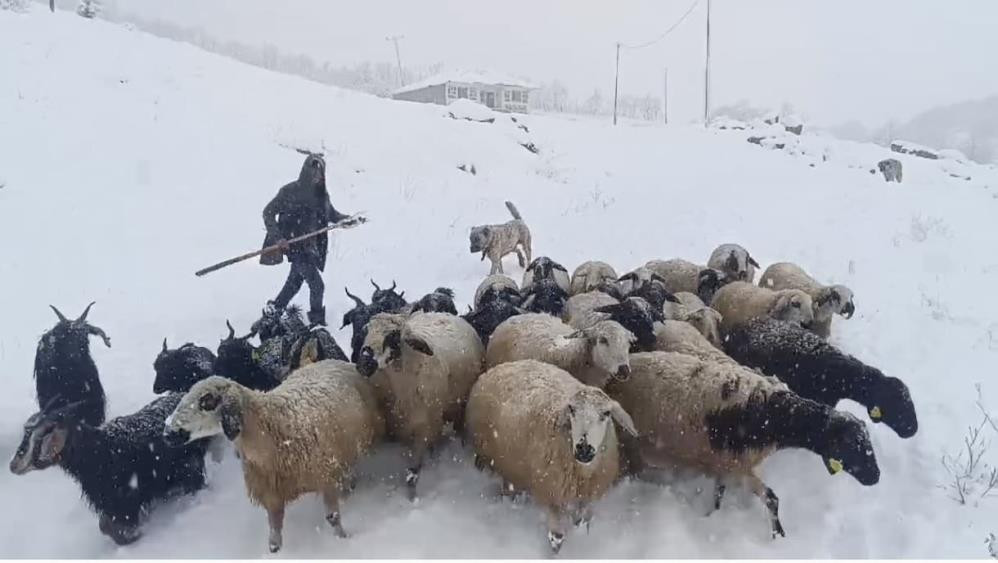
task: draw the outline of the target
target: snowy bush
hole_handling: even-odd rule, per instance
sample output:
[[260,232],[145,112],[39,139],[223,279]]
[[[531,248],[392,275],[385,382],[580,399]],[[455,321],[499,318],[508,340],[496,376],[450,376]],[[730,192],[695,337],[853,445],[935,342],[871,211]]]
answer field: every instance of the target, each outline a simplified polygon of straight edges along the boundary
[[30,0],[0,0],[0,10],[7,10],[20,13],[24,13],[28,11],[30,3]]
[[76,10],[77,14],[88,19],[94,19],[101,13],[101,5],[99,0],[81,0]]
[[941,461],[944,468],[951,479],[943,488],[949,491],[951,498],[961,505],[976,504],[981,500],[995,495],[998,484],[998,468],[985,460],[989,453],[992,438],[998,431],[998,427],[982,404],[980,384],[976,385],[978,397],[976,405],[982,416],[981,421],[975,426],[969,426],[963,440],[963,444],[955,454],[944,454]]

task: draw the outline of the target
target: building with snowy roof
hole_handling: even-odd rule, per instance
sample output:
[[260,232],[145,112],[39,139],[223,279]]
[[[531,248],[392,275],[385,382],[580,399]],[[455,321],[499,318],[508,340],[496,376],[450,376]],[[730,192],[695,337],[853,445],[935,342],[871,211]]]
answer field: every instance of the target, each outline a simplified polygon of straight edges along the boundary
[[493,72],[481,71],[452,71],[442,73],[396,90],[393,94],[393,99],[443,105],[447,105],[457,99],[468,99],[486,106],[496,111],[524,113],[528,113],[529,91],[537,88],[523,80]]

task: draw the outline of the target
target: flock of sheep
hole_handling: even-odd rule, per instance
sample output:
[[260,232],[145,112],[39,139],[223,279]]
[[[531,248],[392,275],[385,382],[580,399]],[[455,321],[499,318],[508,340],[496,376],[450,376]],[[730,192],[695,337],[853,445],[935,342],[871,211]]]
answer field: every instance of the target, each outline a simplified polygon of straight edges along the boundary
[[98,515],[100,531],[122,545],[139,539],[142,517],[161,500],[203,488],[205,454],[219,454],[222,435],[233,443],[243,468],[249,498],[268,512],[270,551],[281,549],[285,505],[307,492],[323,495],[327,521],[338,536],[345,537],[339,500],[353,486],[355,463],[388,440],[404,444],[407,462],[404,483],[409,499],[416,499],[420,474],[427,457],[449,436],[448,427],[474,450],[476,468],[496,473],[506,494],[525,492],[548,512],[547,537],[553,553],[561,548],[569,522],[589,525],[593,506],[620,478],[651,468],[691,467],[717,479],[713,505],[719,509],[726,487],[745,486],[767,506],[773,536],[784,534],[775,493],[753,473],[760,462],[780,448],[805,448],[819,455],[830,474],[846,471],[866,486],[879,482],[879,469],[865,422],[834,408],[842,398],[864,404],[873,423],[884,423],[905,439],[918,431],[915,411],[906,385],[825,342],[834,315],[853,316],[853,293],[845,286],[821,284],[790,262],[771,265],[753,286],[757,264],[743,247],[726,243],[713,252],[705,265],[679,260],[655,260],[621,276],[605,262],[585,262],[571,274],[551,258],[539,257],[527,265],[521,285],[503,274],[489,275],[479,286],[467,314],[458,315],[452,291],[442,287],[411,304],[395,288],[376,287],[369,304],[347,291],[355,306],[342,320],[353,328],[350,361],[323,327],[306,327],[296,309],[264,315],[246,336],[236,337],[232,326],[216,352],[189,343],[171,351],[165,343],[155,362],[155,393],[167,393],[136,413],[104,422],[105,397],[87,342],[90,334],[111,341],[83,315],[72,321],[56,310],[60,322],[40,339],[34,368],[40,411],[26,422],[23,439],[9,467],[17,474],[58,465],[75,479]]

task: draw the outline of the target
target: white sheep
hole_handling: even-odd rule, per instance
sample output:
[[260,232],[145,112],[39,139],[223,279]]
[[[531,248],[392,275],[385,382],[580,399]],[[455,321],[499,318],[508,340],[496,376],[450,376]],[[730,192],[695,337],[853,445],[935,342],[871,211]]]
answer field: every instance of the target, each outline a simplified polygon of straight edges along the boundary
[[760,287],[774,290],[795,289],[806,292],[813,299],[814,315],[814,321],[808,328],[823,338],[827,338],[830,334],[830,328],[833,315],[838,314],[850,319],[855,311],[852,290],[843,285],[833,285],[827,286],[818,282],[809,275],[798,265],[788,262],[781,262],[769,266],[764,272],[759,282]]
[[596,313],[595,309],[608,305],[619,304],[618,300],[602,291],[588,291],[588,292],[576,294],[569,298],[566,304],[563,320],[576,329],[581,329],[592,325],[606,318],[606,314]]
[[614,268],[605,262],[597,261],[586,261],[575,269],[571,276],[569,295],[575,295],[596,290],[603,284],[616,282],[618,276]]
[[668,260],[652,260],[646,263],[644,267],[651,271],[663,280],[666,289],[674,294],[681,292],[695,293],[704,303],[710,303],[715,292],[725,284],[733,280],[728,278],[723,272],[681,259],[672,259]]
[[340,489],[345,486],[355,463],[384,437],[385,423],[370,384],[351,364],[337,360],[324,360],[293,371],[277,388],[267,392],[254,391],[226,378],[212,376],[195,384],[167,419],[164,435],[177,441],[189,441],[222,433],[233,442],[242,463],[246,488],[251,501],[266,508],[270,525],[269,546],[272,553],[281,549],[285,505],[303,494],[313,492],[322,494],[326,510],[326,519],[340,537],[346,537],[342,524],[339,503]]
[[654,349],[658,351],[682,353],[694,356],[700,359],[718,362],[735,362],[717,346],[702,334],[698,328],[687,321],[667,320],[661,323],[657,323],[654,329],[656,340]]
[[808,325],[813,321],[813,303],[809,295],[803,291],[791,289],[776,291],[755,286],[750,283],[738,281],[727,284],[717,291],[711,304],[712,308],[722,315],[721,330],[725,333],[733,328],[755,318],[765,317]]
[[516,297],[516,302],[519,303],[519,288],[514,280],[510,277],[503,274],[495,274],[486,277],[479,285],[474,296],[474,307],[477,311],[482,305],[482,300],[486,293],[491,291],[498,295],[506,294]]
[[548,539],[553,552],[558,553],[565,536],[565,517],[571,515],[576,523],[590,523],[592,503],[600,499],[616,480],[620,471],[620,457],[615,422],[632,435],[636,434],[633,422],[624,409],[601,390],[578,381],[565,371],[549,364],[530,360],[502,364],[491,369],[481,376],[472,390],[467,409],[467,426],[476,454],[476,466],[482,469],[490,467],[502,477],[505,489],[528,491],[535,501],[547,510]]
[[634,353],[631,358],[632,376],[627,382],[612,382],[606,391],[633,417],[639,438],[625,448],[635,468],[645,465],[663,468],[687,467],[697,469],[717,479],[713,506],[718,509],[726,486],[742,482],[768,507],[773,537],[784,534],[778,515],[778,498],[768,486],[759,479],[754,470],[764,459],[779,449],[806,448],[822,456],[827,470],[833,474],[844,469],[864,485],[873,485],[879,481],[879,470],[866,426],[852,415],[798,396],[779,383],[731,362],[704,361],[689,355],[666,352]]
[[734,280],[745,281],[750,283],[754,281],[755,270],[759,265],[744,247],[731,243],[719,245],[711,254],[707,263],[707,267],[722,271]]
[[461,431],[464,420],[464,409],[470,389],[483,370],[483,346],[473,327],[465,319],[444,313],[416,313],[411,316],[380,314],[373,317],[368,326],[368,334],[358,358],[357,367],[361,374],[370,376],[379,400],[386,414],[389,435],[407,446],[409,465],[405,480],[409,499],[416,500],[416,487],[425,456],[442,437],[446,422],[452,423],[457,431]]
[[532,359],[549,363],[564,369],[584,383],[602,388],[610,378],[627,379],[629,372],[628,360],[630,348],[635,339],[633,334],[615,321],[601,321],[584,329],[576,330],[556,318],[543,314],[526,314],[509,318],[497,328],[490,340],[486,352],[486,365],[490,368],[503,363],[520,360]]
[[680,302],[683,308],[681,317],[673,317],[687,322],[695,327],[713,345],[719,349],[721,348],[720,326],[723,316],[715,310],[705,305],[699,297],[689,292],[679,292],[674,295]]

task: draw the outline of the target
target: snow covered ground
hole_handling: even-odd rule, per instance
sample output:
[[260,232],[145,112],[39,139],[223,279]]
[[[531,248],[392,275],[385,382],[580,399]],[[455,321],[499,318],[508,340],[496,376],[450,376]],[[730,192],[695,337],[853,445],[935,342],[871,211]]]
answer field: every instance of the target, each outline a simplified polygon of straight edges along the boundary
[[[995,251],[998,186],[994,170],[968,164],[973,180],[953,178],[936,162],[904,156],[904,184],[889,184],[867,170],[889,154],[882,148],[805,135],[801,151],[773,151],[745,142],[746,132],[631,125],[523,115],[529,134],[502,119],[490,124],[446,118],[441,107],[391,102],[275,74],[124,28],[38,9],[29,16],[0,11],[0,272],[3,320],[0,324],[0,452],[14,453],[24,420],[35,410],[31,372],[37,337],[55,322],[49,303],[74,316],[95,299],[90,319],[112,336],[113,348],[91,345],[109,398],[109,416],[129,413],[152,399],[152,362],[165,335],[173,346],[190,341],[213,347],[224,334],[226,318],[242,333],[283,282],[287,267],[264,268],[251,261],[196,279],[194,270],[256,247],[263,240],[261,209],[278,187],[295,177],[302,157],[282,145],[326,148],[332,201],[344,212],[368,211],[370,223],[333,236],[326,277],[328,317],[335,324],[349,303],[341,288],[369,292],[368,279],[397,283],[413,297],[442,285],[455,288],[462,310],[489,267],[466,249],[471,225],[507,220],[503,199],[514,200],[533,231],[535,255],[549,255],[571,268],[587,258],[604,259],[623,271],[653,258],[683,257],[703,262],[714,245],[734,240],[746,246],[761,263],[795,260],[821,278],[848,284],[856,291],[857,316],[833,326],[835,344],[907,382],[918,408],[920,431],[905,441],[880,424],[870,428],[883,475],[879,484],[867,489],[845,474],[830,478],[817,456],[805,451],[781,451],[762,466],[761,475],[779,495],[787,538],[771,542],[764,507],[746,493],[732,494],[721,511],[707,518],[709,482],[685,477],[665,486],[642,482],[622,482],[599,504],[591,534],[570,534],[562,553],[568,557],[986,557],[986,534],[998,530],[998,499],[954,503],[940,457],[959,450],[967,427],[980,423],[974,383],[982,383],[983,402],[998,412],[998,298],[998,255]],[[398,451],[388,448],[367,464],[371,470],[342,508],[351,539],[339,541],[322,521],[320,500],[305,497],[289,509],[282,557],[538,557],[546,555],[542,513],[529,503],[517,506],[483,498],[493,480],[472,468],[469,452],[454,444],[423,472],[421,503],[412,507],[397,488]],[[266,553],[266,515],[247,501],[237,460],[211,466],[209,489],[153,513],[140,543],[120,549],[101,535],[75,484],[56,468],[19,477],[0,471],[0,557],[256,557]],[[522,133],[541,150],[533,155],[518,142]],[[860,406],[842,406],[866,419]],[[335,335],[346,347],[347,331]]]

